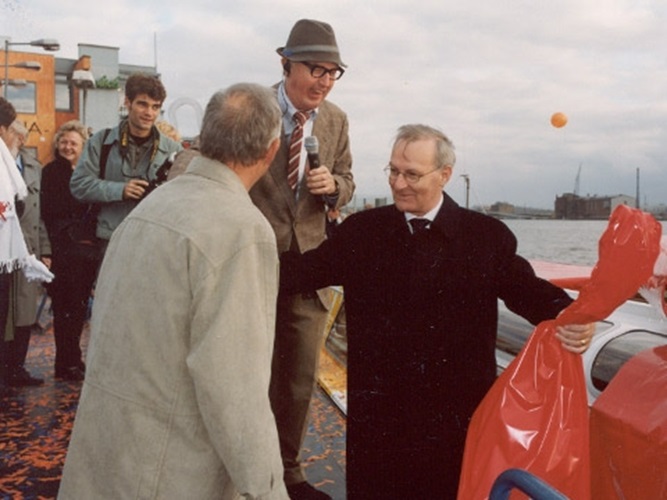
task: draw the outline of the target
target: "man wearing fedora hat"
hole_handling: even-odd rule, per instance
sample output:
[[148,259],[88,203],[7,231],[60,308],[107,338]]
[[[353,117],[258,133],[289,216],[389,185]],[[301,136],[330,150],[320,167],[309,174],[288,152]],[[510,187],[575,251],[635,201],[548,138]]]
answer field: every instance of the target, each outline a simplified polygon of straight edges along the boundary
[[[269,170],[250,192],[252,199],[270,222],[275,232],[280,253],[290,250],[304,252],[318,246],[326,237],[326,210],[343,206],[351,200],[354,188],[347,116],[340,108],[325,99],[343,73],[346,66],[342,61],[333,29],[328,23],[303,18],[293,26],[285,46],[277,49],[283,69],[283,80],[274,87],[283,113],[281,147]],[[309,406],[315,382],[320,349],[324,340],[327,311],[332,303],[329,290],[320,290],[315,293],[295,296],[279,295],[270,394],[279,434],[287,488],[292,499],[325,499],[330,497],[307,483],[300,461],[300,451],[307,427]],[[309,161],[304,150],[304,138],[315,136],[319,142],[318,163]]]

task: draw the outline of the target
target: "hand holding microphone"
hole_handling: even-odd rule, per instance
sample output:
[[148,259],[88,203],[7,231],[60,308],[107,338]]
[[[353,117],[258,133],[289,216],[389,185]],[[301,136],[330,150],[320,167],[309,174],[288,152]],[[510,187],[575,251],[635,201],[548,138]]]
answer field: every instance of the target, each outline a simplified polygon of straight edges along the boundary
[[320,165],[319,152],[319,145],[317,137],[313,136],[305,137],[304,143],[307,154],[309,167],[306,174],[306,182],[310,193],[314,195],[330,195],[335,193],[337,188],[333,175],[326,167]]

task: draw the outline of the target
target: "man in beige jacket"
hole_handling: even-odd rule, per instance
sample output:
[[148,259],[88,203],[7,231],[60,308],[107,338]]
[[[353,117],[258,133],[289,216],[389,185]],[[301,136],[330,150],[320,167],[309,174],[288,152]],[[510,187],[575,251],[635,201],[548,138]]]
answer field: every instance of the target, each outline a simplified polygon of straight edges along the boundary
[[213,96],[207,107],[201,133],[201,157],[195,158],[184,174],[161,187],[140,203],[114,232],[100,272],[93,311],[87,370],[58,498],[179,498],[198,499],[231,498],[240,493],[246,498],[287,499],[276,427],[268,396],[278,282],[278,263],[275,237],[269,224],[251,201],[247,191],[265,173],[279,147],[280,111],[271,90],[252,84],[239,84]]

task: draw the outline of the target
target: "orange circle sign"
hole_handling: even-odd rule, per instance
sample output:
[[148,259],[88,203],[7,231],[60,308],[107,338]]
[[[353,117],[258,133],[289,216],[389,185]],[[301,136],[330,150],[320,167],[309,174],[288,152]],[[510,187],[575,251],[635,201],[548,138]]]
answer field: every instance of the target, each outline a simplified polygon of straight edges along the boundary
[[557,112],[552,115],[550,120],[553,127],[560,128],[566,125],[568,120],[567,116],[563,113],[561,112]]

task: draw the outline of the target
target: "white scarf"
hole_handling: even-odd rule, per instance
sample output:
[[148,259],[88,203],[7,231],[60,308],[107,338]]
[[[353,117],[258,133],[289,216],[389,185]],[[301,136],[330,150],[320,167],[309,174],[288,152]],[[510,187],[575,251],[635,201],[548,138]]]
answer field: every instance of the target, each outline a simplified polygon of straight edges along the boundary
[[32,282],[36,280],[50,282],[54,276],[43,263],[36,258],[33,254],[29,254],[25,242],[18,217],[16,213],[15,198],[22,199],[27,196],[27,188],[16,166],[15,160],[3,140],[0,138],[0,273],[9,273],[17,269],[21,269],[28,280]]

